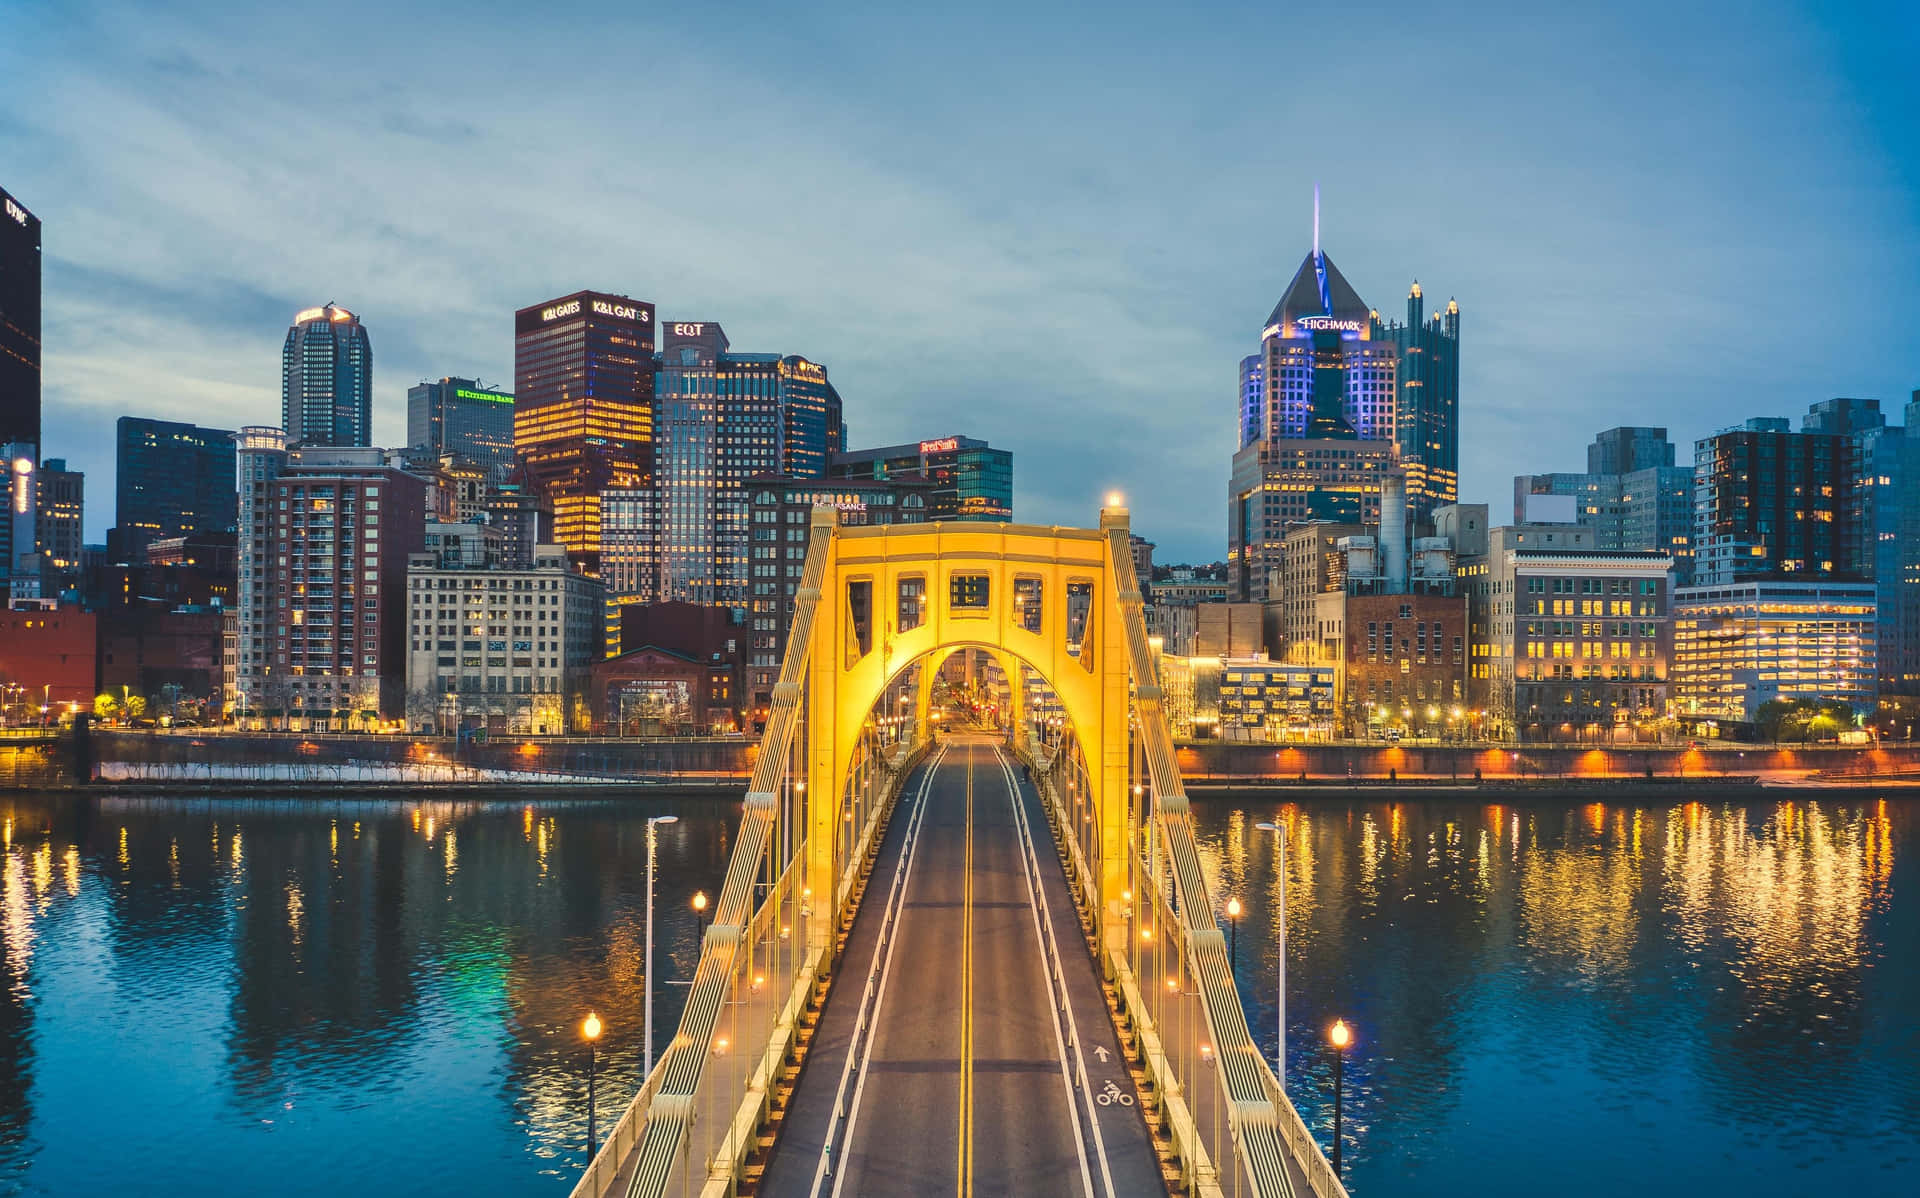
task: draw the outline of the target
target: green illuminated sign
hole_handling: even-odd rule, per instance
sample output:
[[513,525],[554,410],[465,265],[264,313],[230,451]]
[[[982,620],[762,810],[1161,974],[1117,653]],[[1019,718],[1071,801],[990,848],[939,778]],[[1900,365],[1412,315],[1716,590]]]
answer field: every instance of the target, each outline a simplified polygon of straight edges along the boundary
[[486,402],[511,404],[515,401],[512,395],[473,390],[464,388],[456,388],[456,394],[457,398],[477,400]]

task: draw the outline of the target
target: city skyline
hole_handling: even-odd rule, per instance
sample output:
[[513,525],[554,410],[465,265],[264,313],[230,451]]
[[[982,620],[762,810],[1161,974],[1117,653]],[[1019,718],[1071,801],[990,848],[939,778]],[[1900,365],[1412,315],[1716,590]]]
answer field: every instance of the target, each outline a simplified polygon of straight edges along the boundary
[[[1665,424],[1682,446],[1756,414],[1791,415],[1832,396],[1871,396],[1896,409],[1920,378],[1902,338],[1858,336],[1872,313],[1898,311],[1920,256],[1914,85],[1896,74],[1911,28],[1855,15],[1876,37],[1779,6],[1747,15],[1734,35],[1719,15],[1623,10],[1552,23],[1415,12],[1383,36],[1420,45],[1431,79],[1297,62],[1284,95],[1351,94],[1368,110],[1448,123],[1449,137],[1400,150],[1390,174],[1363,139],[1320,139],[1314,160],[1274,166],[1244,152],[1274,119],[1336,120],[1285,99],[1242,15],[1168,31],[1124,10],[1049,73],[1023,70],[1025,50],[996,43],[991,87],[979,86],[980,28],[916,14],[744,18],[719,52],[701,23],[670,13],[612,23],[663,52],[653,79],[621,94],[661,118],[637,134],[570,115],[619,65],[611,37],[591,45],[480,12],[466,25],[388,13],[394,35],[373,48],[320,36],[282,77],[257,73],[295,15],[207,7],[123,24],[107,8],[16,8],[0,19],[0,99],[37,119],[0,127],[7,188],[46,222],[45,445],[107,489],[111,421],[122,413],[227,426],[271,422],[278,409],[276,348],[293,313],[333,298],[362,316],[378,346],[373,441],[404,441],[406,388],[426,377],[511,378],[513,309],[583,287],[654,298],[665,318],[723,317],[744,344],[801,345],[834,372],[857,444],[901,442],[962,425],[1029,460],[1059,454],[1060,468],[1022,480],[1021,518],[1070,521],[1109,490],[1124,491],[1164,560],[1219,558],[1237,362],[1309,240],[1311,185],[1325,185],[1322,243],[1360,292],[1389,315],[1415,277],[1473,314],[1460,391],[1462,500],[1498,504],[1515,472],[1573,465],[1591,432],[1618,424]],[[781,188],[687,188],[723,131],[730,155],[762,156]],[[438,53],[486,65],[412,85],[404,66],[430,35]],[[563,194],[527,182],[603,145],[618,150]],[[326,93],[334,112],[295,140],[277,136],[310,95]],[[1288,36],[1343,43],[1353,35],[1335,16],[1301,16]],[[1795,331],[1756,355],[1734,349],[1758,327]],[[729,88],[688,91],[725,54]],[[1064,19],[1028,13],[1036,32],[1080,36]],[[1550,80],[1563,103],[1517,103]],[[86,539],[100,541],[108,516],[94,504]]]

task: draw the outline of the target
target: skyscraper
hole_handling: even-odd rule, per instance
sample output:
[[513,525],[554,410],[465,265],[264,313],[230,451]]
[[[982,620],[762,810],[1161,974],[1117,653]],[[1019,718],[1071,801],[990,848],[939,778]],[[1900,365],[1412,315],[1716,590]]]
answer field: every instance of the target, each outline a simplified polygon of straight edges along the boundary
[[366,331],[354,313],[331,304],[298,312],[283,346],[283,424],[291,443],[324,446],[370,446],[372,352]]
[[116,495],[112,553],[121,560],[137,561],[150,541],[204,532],[223,532],[236,528],[235,455],[234,432],[178,422],[123,416],[116,422]]
[[[1243,360],[1238,404],[1241,446],[1234,458],[1229,488],[1229,598],[1244,602],[1269,599],[1269,578],[1280,566],[1287,527],[1307,521],[1376,522],[1380,519],[1380,490],[1385,474],[1398,468],[1400,450],[1395,423],[1399,351],[1393,342],[1375,337],[1384,328],[1319,246],[1316,201],[1315,242],[1265,323],[1259,369]],[[1264,392],[1257,406],[1249,400],[1250,382],[1257,378]]]
[[1397,348],[1395,417],[1394,421],[1401,462],[1407,474],[1409,508],[1415,519],[1429,519],[1434,509],[1457,501],[1458,490],[1459,329],[1460,319],[1458,304],[1450,299],[1443,314],[1424,317],[1422,289],[1416,280],[1409,291],[1406,323],[1381,323],[1374,313],[1372,339],[1393,344]]
[[515,396],[485,388],[472,379],[445,377],[435,381],[423,381],[407,390],[407,447],[425,450],[433,457],[455,453],[469,459],[499,478],[513,465]]
[[10,195],[0,188],[0,444],[25,444],[39,447],[41,436],[41,221]]
[[41,224],[35,216],[4,190],[0,190],[0,466],[6,476],[5,514],[0,516],[0,589],[16,595],[23,591],[15,581],[16,572],[24,578],[35,549],[34,471],[39,455],[41,428]]
[[515,317],[515,447],[532,485],[554,512],[554,535],[577,565],[597,575],[601,550],[601,491],[651,485],[654,461],[654,306],[622,296],[583,291],[519,310]]

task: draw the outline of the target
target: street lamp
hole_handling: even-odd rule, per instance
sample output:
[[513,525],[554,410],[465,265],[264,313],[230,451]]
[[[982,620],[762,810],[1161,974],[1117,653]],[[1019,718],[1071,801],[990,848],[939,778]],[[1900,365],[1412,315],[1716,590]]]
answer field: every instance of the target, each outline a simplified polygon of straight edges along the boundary
[[704,891],[697,891],[692,900],[692,904],[696,917],[700,940],[704,943],[706,913],[709,903]]
[[1226,907],[1226,913],[1230,926],[1230,971],[1237,963],[1237,923],[1242,911],[1241,905],[1237,897],[1229,898]]
[[1286,984],[1286,861],[1284,829],[1276,822],[1260,822],[1255,825],[1257,830],[1275,834],[1276,852],[1276,876],[1279,889],[1278,909],[1276,1000],[1277,1011],[1276,1074],[1283,1095],[1285,1090]]
[[1329,1040],[1335,1051],[1334,1083],[1334,1112],[1333,1167],[1337,1179],[1340,1175],[1342,1163],[1342,1095],[1344,1054],[1351,1041],[1351,1033],[1342,1019],[1336,1019],[1329,1032]]
[[651,1075],[653,1060],[652,1050],[654,971],[654,898],[656,867],[657,825],[677,823],[677,815],[661,815],[647,818],[647,868],[645,949],[644,1048],[643,1080]]
[[596,1043],[602,1032],[602,1023],[596,1013],[590,1012],[583,1022],[581,1030],[589,1048],[588,1103],[588,1135],[587,1156],[590,1164],[594,1156],[597,1139],[595,1117]]

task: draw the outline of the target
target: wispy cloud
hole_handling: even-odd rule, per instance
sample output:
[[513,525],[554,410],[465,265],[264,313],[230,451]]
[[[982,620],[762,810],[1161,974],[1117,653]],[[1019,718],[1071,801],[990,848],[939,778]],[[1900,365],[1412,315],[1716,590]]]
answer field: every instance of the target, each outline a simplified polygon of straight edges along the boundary
[[90,533],[110,524],[111,419],[125,412],[234,423],[278,419],[278,348],[293,311],[329,299],[360,311],[375,341],[377,436],[400,438],[406,385],[445,372],[511,378],[511,310],[584,285],[654,299],[666,314],[723,321],[736,347],[806,353],[830,366],[860,443],[963,431],[1014,448],[1021,517],[1084,523],[1107,488],[1121,487],[1164,558],[1220,554],[1237,364],[1306,246],[1308,186],[1326,182],[1326,244],[1365,298],[1394,315],[1413,277],[1465,309],[1463,446],[1468,496],[1499,504],[1515,471],[1574,467],[1590,434],[1612,423],[1666,423],[1682,441],[1754,412],[1786,413],[1834,392],[1900,397],[1920,373],[1897,319],[1920,260],[1919,134],[1888,111],[1915,98],[1894,51],[1855,52],[1857,33],[1784,8],[1693,15],[1611,8],[1571,18],[1379,10],[1278,15],[1268,6],[1203,11],[1169,22],[1164,8],[1102,7],[1097,20],[1051,10],[578,6],[330,7],[325,23],[303,11],[206,2],[181,6],[27,4],[0,12],[0,174],[48,222],[47,445],[91,473]]

